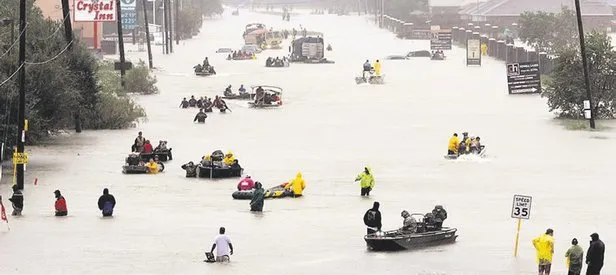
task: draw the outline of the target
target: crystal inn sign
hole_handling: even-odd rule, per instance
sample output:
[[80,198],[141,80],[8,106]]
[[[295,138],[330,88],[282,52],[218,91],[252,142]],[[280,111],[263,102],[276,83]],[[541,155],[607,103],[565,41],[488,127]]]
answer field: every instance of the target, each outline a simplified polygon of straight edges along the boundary
[[116,22],[116,7],[115,0],[74,0],[74,22]]

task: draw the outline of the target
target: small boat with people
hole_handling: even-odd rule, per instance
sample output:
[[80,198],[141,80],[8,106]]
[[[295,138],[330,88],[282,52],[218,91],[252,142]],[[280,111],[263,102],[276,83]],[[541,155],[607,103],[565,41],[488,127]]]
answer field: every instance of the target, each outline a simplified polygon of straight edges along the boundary
[[266,59],[266,63],[265,66],[268,67],[289,67],[290,65],[290,63],[287,57],[279,58],[281,57],[271,58],[273,57],[269,57]]
[[282,88],[273,86],[260,85],[262,86],[251,86],[252,92],[250,93],[254,93],[254,100],[248,103],[250,107],[255,108],[267,108],[278,107],[282,106]]
[[[293,192],[283,187],[288,183],[284,183],[284,184],[270,188],[266,190],[264,198],[268,199],[271,198],[278,198],[293,197]],[[233,199],[242,200],[251,200],[253,197],[254,189],[252,190],[239,190],[232,193]]]
[[444,227],[442,225],[447,216],[445,209],[438,204],[430,213],[422,214],[416,213],[410,214],[406,211],[402,211],[401,215],[404,219],[403,225],[400,229],[383,232],[379,231],[365,235],[364,239],[370,250],[377,251],[392,251],[407,250],[452,243],[455,242],[458,236],[456,228]]
[[133,152],[128,155],[125,159],[125,163],[122,167],[122,172],[125,174],[145,174],[149,173],[154,174],[164,171],[164,165],[157,157],[151,158],[147,161],[144,161],[139,153]]
[[221,150],[217,150],[208,155],[204,156],[196,168],[196,176],[200,178],[211,178],[209,179],[226,178],[241,177],[243,170],[238,161],[230,151],[225,155]]
[[254,52],[248,52],[240,50],[238,51],[234,51],[228,55],[226,59],[231,61],[232,60],[238,61],[239,60],[255,60],[256,58],[256,56]]
[[197,65],[193,67],[195,75],[200,76],[206,76],[215,75],[216,73],[216,72],[213,66],[202,66],[201,64],[197,64]]
[[486,156],[486,150],[485,146],[481,142],[481,138],[477,136],[478,137],[469,137],[468,132],[463,132],[463,137],[459,140],[457,133],[452,134],[454,135],[449,139],[447,155],[444,155],[445,159],[454,160],[464,156],[474,156],[482,158]]
[[410,57],[430,57],[433,55],[427,50],[419,50],[417,51],[411,51],[405,56]]
[[223,99],[238,100],[253,100],[254,98],[254,94],[252,93],[248,93],[242,84],[238,90],[238,93],[236,94],[232,92],[232,86],[230,85],[227,87],[223,93]]
[[437,50],[439,51],[433,51],[431,54],[431,60],[445,60],[446,56],[445,56],[443,51],[441,50]]

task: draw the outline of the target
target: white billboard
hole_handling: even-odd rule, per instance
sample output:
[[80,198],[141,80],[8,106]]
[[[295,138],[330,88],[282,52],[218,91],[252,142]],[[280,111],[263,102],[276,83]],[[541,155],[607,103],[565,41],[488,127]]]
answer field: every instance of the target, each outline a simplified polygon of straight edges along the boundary
[[74,18],[74,22],[115,22],[117,13],[116,8],[116,4],[115,0],[74,0],[73,4]]

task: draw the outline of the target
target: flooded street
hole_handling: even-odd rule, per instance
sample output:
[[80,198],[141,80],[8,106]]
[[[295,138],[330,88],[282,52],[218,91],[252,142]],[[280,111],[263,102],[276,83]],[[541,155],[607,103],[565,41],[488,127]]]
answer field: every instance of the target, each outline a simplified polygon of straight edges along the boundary
[[[550,227],[555,230],[554,274],[566,273],[564,253],[575,236],[586,250],[591,233],[597,231],[608,247],[603,274],[616,274],[616,262],[611,252],[616,239],[616,220],[609,205],[614,193],[613,177],[616,131],[612,128],[595,132],[566,130],[548,111],[545,100],[536,95],[507,95],[504,63],[487,57],[482,67],[465,67],[465,50],[454,47],[444,62],[424,58],[409,60],[382,60],[385,56],[429,48],[429,41],[398,40],[392,33],[378,29],[363,17],[327,15],[292,15],[291,22],[284,22],[277,16],[240,11],[240,16],[231,16],[228,9],[223,19],[206,21],[200,35],[174,46],[175,54],[162,55],[160,46],[153,47],[160,95],[138,97],[138,102],[146,109],[149,120],[133,129],[114,131],[90,131],[54,140],[53,145],[33,147],[26,176],[24,217],[10,218],[10,233],[0,224],[0,274],[271,274],[282,271],[292,275],[325,274],[536,274],[535,251],[530,241]],[[379,253],[367,251],[363,236],[366,231],[361,217],[375,200],[381,203],[384,230],[402,226],[401,210],[424,213],[441,203],[450,214],[444,225],[458,228],[459,239],[456,244],[414,251]],[[325,53],[335,64],[293,64],[288,68],[265,68],[265,58],[286,55],[288,49],[263,51],[256,61],[226,61],[226,54],[214,54],[217,47],[241,48],[244,25],[258,21],[275,28],[303,27],[324,33],[325,43],[331,43],[334,51]],[[290,180],[301,170],[307,186],[302,199],[266,200],[263,214],[250,214],[248,202],[231,199],[238,180],[186,179],[180,165],[217,149],[232,150],[247,173],[267,188]],[[250,110],[244,101],[227,101],[232,113],[209,113],[205,124],[192,124],[196,109],[179,109],[182,97],[220,95],[229,83],[236,89],[241,85],[272,85],[284,88],[282,109]],[[120,169],[138,130],[150,141],[167,140],[175,159],[166,163],[165,173],[155,175],[123,175]],[[467,131],[482,138],[488,157],[483,159],[450,161],[443,158],[450,135]],[[229,265],[203,263],[204,251],[209,250],[220,226],[225,226],[236,250]],[[522,223],[518,259],[513,257],[516,221],[509,217],[513,194],[533,195],[531,219]],[[354,79],[366,59],[381,59],[386,85],[356,85]],[[369,200],[359,197],[359,183],[352,182],[365,164],[371,166],[377,182]],[[118,201],[113,220],[102,219],[95,203],[106,186]],[[53,218],[53,190],[60,189],[68,202],[69,218]],[[195,77],[191,68],[207,56],[219,75],[211,77]],[[1,194],[6,198],[10,195],[10,175],[4,174]],[[129,52],[126,58],[147,60],[146,52]],[[616,126],[613,122],[599,122],[604,126]]]

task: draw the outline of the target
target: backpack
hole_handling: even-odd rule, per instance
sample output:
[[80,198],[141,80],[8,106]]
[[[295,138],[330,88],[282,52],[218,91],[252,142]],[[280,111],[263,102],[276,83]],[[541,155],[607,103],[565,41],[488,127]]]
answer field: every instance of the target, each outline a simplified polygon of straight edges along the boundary
[[376,220],[376,216],[377,212],[374,210],[371,209],[367,211],[364,217],[364,222],[366,226],[375,226]]
[[113,205],[111,201],[106,201],[103,206],[102,213],[105,214],[111,214],[113,211]]

